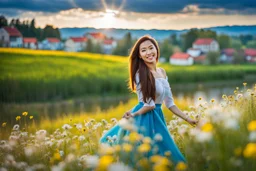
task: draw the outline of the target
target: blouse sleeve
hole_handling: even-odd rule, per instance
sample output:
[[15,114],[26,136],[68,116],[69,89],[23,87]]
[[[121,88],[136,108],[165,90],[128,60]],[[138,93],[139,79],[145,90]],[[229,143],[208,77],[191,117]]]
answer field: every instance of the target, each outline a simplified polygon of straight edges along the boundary
[[136,90],[138,97],[139,101],[144,103],[143,107],[144,106],[155,106],[155,103],[153,99],[151,98],[146,99],[146,103],[143,99],[143,94],[142,94],[140,82],[139,77],[139,73],[137,72],[135,76],[136,86]]
[[[170,87],[167,92],[167,95],[164,100],[165,105],[169,110],[170,107],[175,105],[173,98],[172,92]],[[166,75],[166,79],[168,82],[168,78]]]

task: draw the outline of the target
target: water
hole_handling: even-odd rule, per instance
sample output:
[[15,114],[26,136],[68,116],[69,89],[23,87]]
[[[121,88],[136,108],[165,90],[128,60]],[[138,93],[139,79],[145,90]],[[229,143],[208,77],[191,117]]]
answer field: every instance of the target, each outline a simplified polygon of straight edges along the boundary
[[[61,115],[74,114],[78,114],[86,112],[94,113],[93,112],[108,110],[107,109],[116,107],[121,103],[127,103],[130,98],[136,98],[136,96],[132,96],[122,95],[124,96],[104,97],[94,97],[75,99],[63,101],[43,103],[17,104],[0,104],[0,113],[1,111],[0,119],[0,123],[7,122],[11,124],[15,123],[15,117],[22,114],[22,112],[27,111],[29,112],[29,115],[33,115],[35,120],[39,120],[44,117],[48,117],[49,119],[53,119]],[[215,99],[215,101],[220,101],[223,94],[229,95],[233,94],[234,90],[239,86],[239,91],[244,90],[243,81],[229,82],[210,83],[198,84],[183,84],[171,86],[174,98],[175,101],[179,100],[190,99],[194,104],[190,105],[195,105],[198,101],[199,96],[204,100],[209,102],[211,99]],[[254,84],[256,84],[256,80],[251,82],[247,84],[246,88],[253,88]]]

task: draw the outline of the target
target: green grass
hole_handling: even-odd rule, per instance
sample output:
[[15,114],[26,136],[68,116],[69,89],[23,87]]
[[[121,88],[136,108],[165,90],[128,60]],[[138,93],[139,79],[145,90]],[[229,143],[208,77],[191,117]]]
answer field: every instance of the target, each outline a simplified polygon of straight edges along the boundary
[[[43,101],[47,101],[94,95],[128,94],[127,84],[128,76],[128,58],[126,57],[85,53],[70,53],[58,51],[48,51],[20,49],[16,49],[0,48],[0,85],[1,102],[22,102]],[[172,85],[178,83],[189,83],[222,80],[242,79],[248,74],[256,74],[256,69],[255,65],[237,65],[201,66],[200,65],[184,67],[185,66],[174,66],[167,64],[158,64],[166,70],[169,80]]]

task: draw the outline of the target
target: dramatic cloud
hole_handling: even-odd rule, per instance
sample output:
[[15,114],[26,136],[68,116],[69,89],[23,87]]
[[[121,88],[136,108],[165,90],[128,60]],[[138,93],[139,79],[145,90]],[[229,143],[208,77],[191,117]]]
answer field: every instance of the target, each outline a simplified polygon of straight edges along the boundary
[[238,11],[238,13],[241,11],[247,11],[248,9],[252,12],[256,13],[256,1],[254,0],[202,0],[141,0],[89,0],[31,0],[0,0],[0,8],[4,9],[8,8],[13,9],[18,9],[32,11],[57,12],[62,10],[66,10],[79,7],[85,10],[98,11],[104,9],[104,3],[110,8],[118,8],[121,6],[124,11],[146,13],[175,13],[180,11],[186,7],[190,5],[195,5],[201,9],[217,9],[221,8],[229,10]]
[[[256,4],[255,0],[246,0],[242,1],[234,0],[232,1],[226,0],[157,0],[48,0],[0,0],[0,15],[2,14],[6,16],[9,20],[16,17],[22,20],[30,20],[35,17],[38,26],[43,27],[47,24],[51,24],[60,27],[78,27],[115,28],[142,29],[185,29],[195,27],[199,28],[224,25],[251,25],[256,24]],[[105,12],[107,8],[112,9],[119,9],[117,13],[114,14]]]

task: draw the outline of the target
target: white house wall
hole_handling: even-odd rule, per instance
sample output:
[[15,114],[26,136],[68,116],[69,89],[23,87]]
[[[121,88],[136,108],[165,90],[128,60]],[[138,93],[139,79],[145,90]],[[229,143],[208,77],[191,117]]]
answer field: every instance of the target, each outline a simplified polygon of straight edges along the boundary
[[170,59],[170,63],[174,65],[186,65],[184,66],[189,65],[193,65],[193,61],[194,62],[192,57],[191,57],[187,60],[174,59]]
[[9,44],[9,35],[7,31],[6,33],[6,30],[2,28],[0,30],[0,41],[4,47],[7,47]]
[[10,43],[10,47],[22,47],[23,45],[23,38],[21,37],[15,37],[15,40],[13,40],[9,39],[11,40]]

